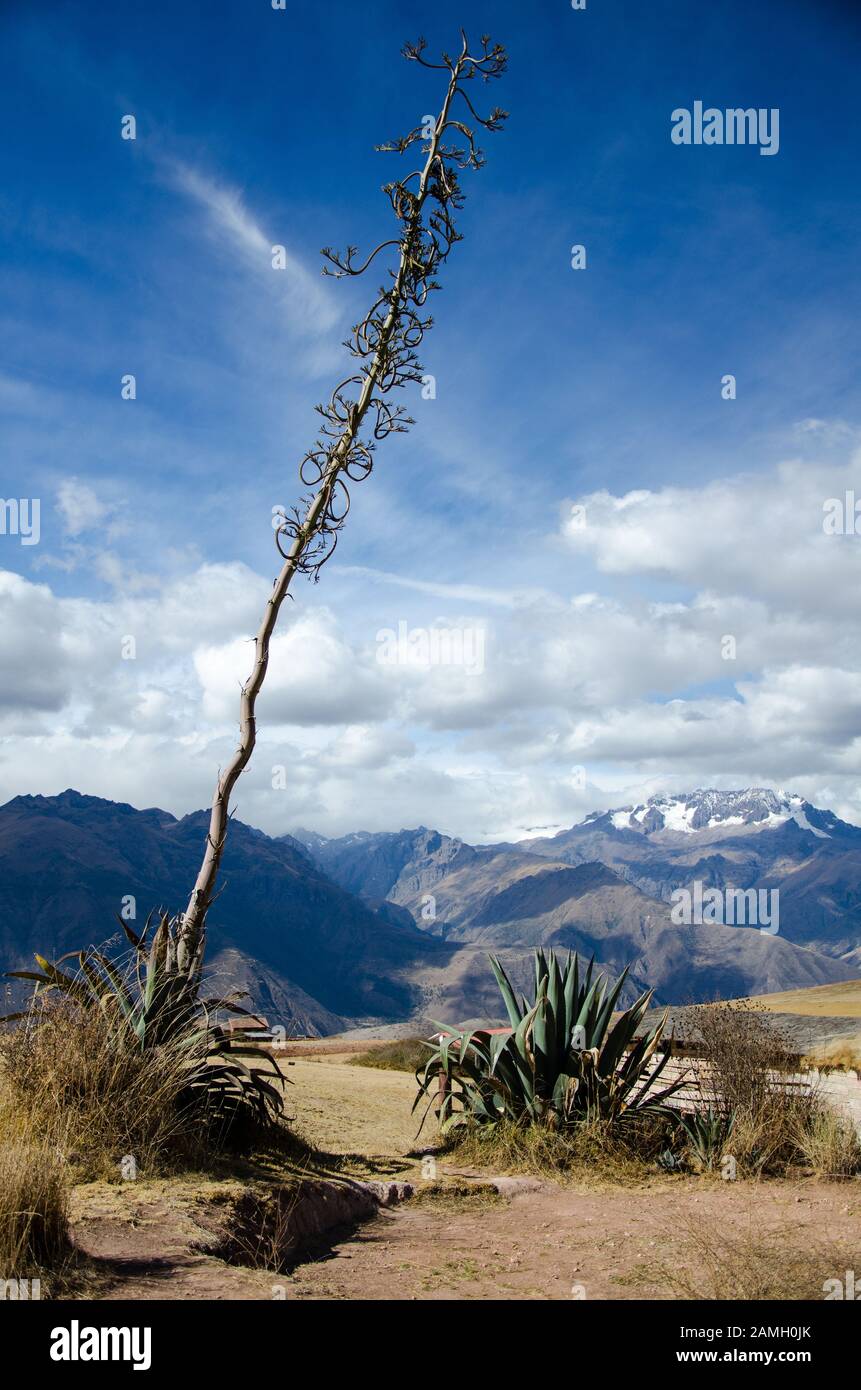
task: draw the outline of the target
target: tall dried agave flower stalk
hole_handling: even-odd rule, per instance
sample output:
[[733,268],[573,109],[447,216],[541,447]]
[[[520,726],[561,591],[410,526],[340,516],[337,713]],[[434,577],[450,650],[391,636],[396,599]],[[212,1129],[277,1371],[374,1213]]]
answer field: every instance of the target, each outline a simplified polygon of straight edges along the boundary
[[[384,187],[399,225],[398,235],[380,244],[361,265],[355,265],[356,247],[348,247],[343,257],[327,248],[322,253],[331,266],[323,271],[338,278],[363,274],[383,249],[396,248],[397,264],[388,271],[391,283],[381,288],[370,310],[344,344],[360,365],[334,389],[328,405],[316,407],[324,420],[319,439],[300,464],[300,479],[312,492],[282,520],[275,537],[284,562],[275,582],[256,638],[254,667],[240,694],[240,742],[229,764],[218,776],[203,862],[178,932],[178,965],[180,970],[201,959],[207,911],[212,901],[228,828],[230,795],[256,744],[255,705],[266,675],[270,642],[280,609],[295,573],[307,574],[317,581],[320,569],[333,552],[350,505],[348,482],[359,482],[371,473],[375,444],[393,432],[403,432],[414,421],[386,398],[392,390],[422,380],[416,350],[433,320],[421,315],[429,293],[440,287],[433,277],[459,239],[451,215],[463,205],[457,170],[481,167],[484,161],[471,126],[451,113],[458,97],[465,102],[470,120],[490,131],[499,129],[507,113],[495,107],[487,117],[478,115],[465,85],[477,78],[487,81],[501,76],[507,63],[504,49],[482,36],[479,54],[472,54],[462,30],[462,48],[456,59],[444,54],[439,64],[424,58],[425,40],[404,46],[405,59],[449,74],[445,98],[432,129],[429,121],[379,149],[401,153],[422,141],[423,167]],[[364,421],[370,414],[370,437],[359,438]],[[355,386],[356,400],[344,393]]]

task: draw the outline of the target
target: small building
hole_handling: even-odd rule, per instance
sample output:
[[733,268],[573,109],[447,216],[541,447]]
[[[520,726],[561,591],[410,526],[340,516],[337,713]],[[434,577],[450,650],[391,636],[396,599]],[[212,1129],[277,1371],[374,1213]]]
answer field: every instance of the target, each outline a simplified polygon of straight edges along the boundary
[[274,1040],[274,1036],[266,1018],[258,1015],[240,1015],[231,1017],[226,1024],[226,1028],[231,1041],[245,1041],[260,1044],[271,1044]]

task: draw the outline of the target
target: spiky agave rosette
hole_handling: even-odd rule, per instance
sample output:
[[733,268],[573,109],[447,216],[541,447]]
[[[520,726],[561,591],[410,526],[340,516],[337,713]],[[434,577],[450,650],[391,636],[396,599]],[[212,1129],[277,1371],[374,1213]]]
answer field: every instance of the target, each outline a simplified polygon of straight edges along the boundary
[[491,1124],[504,1120],[524,1125],[535,1124],[564,1128],[591,1121],[615,1123],[649,1115],[668,1117],[667,1100],[685,1084],[683,1078],[656,1091],[655,1084],[668,1061],[669,1051],[653,1062],[666,1026],[667,1013],[641,1037],[636,1035],[654,994],[648,990],[612,1024],[612,1015],[628,974],[626,968],[610,988],[603,974],[594,979],[594,957],[582,977],[576,953],[561,967],[554,953],[538,950],[534,956],[535,994],[533,1003],[518,997],[499,959],[489,957],[511,1024],[511,1032],[461,1031],[444,1025],[425,1066],[416,1073],[419,1090],[413,1109],[428,1097],[423,1123],[439,1095],[439,1123],[443,1132],[460,1123]]

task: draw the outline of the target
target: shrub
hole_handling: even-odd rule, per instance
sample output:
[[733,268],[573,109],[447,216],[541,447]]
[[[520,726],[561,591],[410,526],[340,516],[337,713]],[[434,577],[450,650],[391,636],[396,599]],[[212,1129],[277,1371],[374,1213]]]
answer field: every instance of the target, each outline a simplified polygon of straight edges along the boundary
[[561,968],[552,951],[548,959],[540,949],[534,957],[535,1002],[519,1001],[499,960],[490,958],[513,1031],[494,1034],[481,1030],[462,1033],[446,1027],[425,1066],[416,1073],[419,1090],[413,1109],[428,1095],[428,1114],[441,1079],[446,1087],[438,1115],[443,1130],[460,1123],[493,1124],[503,1120],[526,1126],[538,1124],[557,1129],[593,1122],[627,1123],[636,1115],[666,1113],[665,1101],[682,1086],[680,1081],[655,1092],[654,1087],[668,1056],[651,1065],[662,1037],[666,1016],[641,1037],[635,1036],[653,995],[647,991],[611,1025],[612,1015],[626,978],[625,970],[610,988],[603,975],[593,980],[594,960],[581,978],[576,954]]
[[701,1054],[690,1063],[702,1091],[724,1123],[732,1127],[731,1151],[741,1169],[755,1175],[781,1173],[793,1165],[803,1164],[823,1173],[843,1174],[857,1171],[861,1163],[858,1141],[851,1126],[829,1110],[814,1086],[808,1088],[792,1079],[799,1059],[771,1015],[744,1000],[725,1004],[696,1006],[691,1012],[702,1038]]
[[163,916],[151,944],[125,926],[135,948],[132,962],[118,965],[96,950],[80,953],[75,975],[37,955],[38,972],[16,972],[37,982],[34,999],[25,1014],[12,1016],[20,1026],[4,1040],[5,1082],[10,1104],[38,1138],[57,1145],[90,1172],[112,1172],[126,1155],[147,1172],[178,1166],[201,1165],[227,1148],[242,1149],[276,1135],[283,1115],[282,1075],[269,1054],[229,1034],[213,1017],[221,1007],[243,1012],[233,999],[201,1000],[196,964],[178,965],[174,924]]
[[688,1012],[702,1038],[701,1061],[710,1075],[699,1074],[710,1084],[721,1107],[726,1110],[756,1113],[774,1093],[777,1076],[795,1071],[798,1058],[772,1015],[749,1001],[743,1000],[713,1005],[697,1005]]
[[0,1144],[0,1280],[41,1278],[47,1272],[62,1270],[72,1257],[72,1247],[68,1227],[68,1197],[63,1164],[59,1156],[46,1145],[15,1139]]

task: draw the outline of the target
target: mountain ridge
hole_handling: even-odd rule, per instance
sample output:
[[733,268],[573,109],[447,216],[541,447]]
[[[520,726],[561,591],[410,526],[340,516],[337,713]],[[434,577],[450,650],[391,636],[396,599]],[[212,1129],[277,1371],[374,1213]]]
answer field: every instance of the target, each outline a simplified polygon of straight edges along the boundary
[[[209,913],[209,964],[227,983],[239,973],[258,982],[258,992],[278,1000],[278,1011],[306,1031],[330,1031],[346,1019],[402,1016],[411,1010],[415,990],[392,977],[392,967],[436,948],[413,927],[376,914],[324,875],[306,854],[234,818],[225,850],[220,894]],[[69,791],[55,798],[17,797],[0,808],[0,961],[5,969],[30,965],[34,949],[52,957],[102,941],[118,931],[116,915],[131,897],[138,925],[151,909],[174,910],[185,902],[195,877],[208,826],[208,813],[201,810],[179,818],[153,807],[141,812],[128,805]],[[296,1011],[289,1004],[293,994],[301,1002]]]
[[[535,946],[594,955],[599,968],[615,973],[629,965],[624,1003],[646,988],[655,988],[655,1003],[675,1003],[831,983],[855,977],[859,962],[840,959],[827,911],[820,926],[831,954],[747,927],[673,924],[667,899],[634,879],[656,877],[663,858],[678,876],[700,861],[699,837],[718,834],[714,827],[675,837],[690,853],[678,863],[654,835],[599,825],[593,820],[568,831],[572,841],[477,847],[423,826],[411,831],[354,834],[333,840],[307,831],[273,837],[233,819],[225,853],[220,895],[210,911],[208,960],[220,983],[249,988],[254,1006],[294,1032],[328,1032],[405,1020],[492,1017],[499,1011],[486,954],[499,953],[518,988],[527,988]],[[140,922],[150,908],[183,906],[195,876],[208,825],[208,813],[200,810],[179,818],[154,806],[143,810],[68,790],[54,798],[18,796],[0,808],[0,967],[27,965],[35,949],[53,956],[105,940],[125,895],[132,896]],[[785,827],[761,832],[818,849],[812,856],[788,855],[782,865],[807,891],[836,890],[828,875],[841,869],[836,836],[820,840],[792,820]],[[728,827],[723,844],[709,847],[707,860],[714,878],[750,858],[750,835],[743,854],[737,847],[737,827]],[[631,849],[648,849],[642,864]]]
[[[703,788],[676,796],[656,795],[637,805],[592,812],[585,819],[553,835],[488,846],[475,846],[424,828],[374,834],[363,832],[327,840],[315,850],[318,861],[335,880],[376,901],[384,897],[409,909],[419,927],[451,939],[464,937],[463,904],[454,903],[454,888],[469,899],[464,883],[449,881],[458,869],[468,865],[480,876],[491,861],[511,874],[530,860],[550,861],[557,875],[577,865],[601,864],[659,906],[651,911],[656,920],[676,892],[698,882],[705,888],[778,891],[781,935],[790,943],[857,965],[861,962],[861,830],[793,793],[754,787],[731,791]],[[423,896],[441,897],[443,915],[424,922],[420,915]]]

